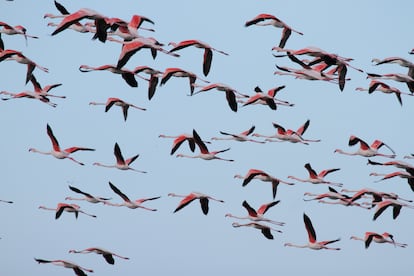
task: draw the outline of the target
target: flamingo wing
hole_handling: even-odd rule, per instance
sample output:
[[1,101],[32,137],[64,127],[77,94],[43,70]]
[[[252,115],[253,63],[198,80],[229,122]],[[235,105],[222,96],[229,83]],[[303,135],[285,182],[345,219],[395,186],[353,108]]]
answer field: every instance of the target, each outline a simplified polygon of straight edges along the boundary
[[130,199],[123,193],[113,184],[110,181],[109,184],[112,190],[121,197],[124,201],[129,202],[130,202]]
[[206,197],[202,197],[199,199],[202,211],[205,215],[207,215],[209,210],[209,199]]
[[194,141],[200,149],[201,153],[209,153],[208,149],[204,142],[203,142],[201,138],[195,130],[193,128],[193,135]]
[[340,170],[340,168],[332,168],[334,169],[329,169],[321,171],[318,175],[318,176],[323,177],[330,173]]
[[256,210],[249,205],[245,199],[242,204],[242,205],[247,211],[249,215],[249,216],[256,217],[257,217],[258,214],[257,214]]
[[49,124],[47,124],[47,133],[52,143],[53,149],[56,151],[60,151],[60,147],[58,142],[55,136],[54,135],[52,130]]
[[204,52],[203,61],[203,73],[206,77],[207,76],[210,70],[211,66],[212,59],[213,55],[212,50],[209,48],[205,48]]
[[228,103],[228,104],[232,111],[237,112],[237,102],[236,97],[234,92],[230,90],[226,90],[226,99]]
[[133,73],[126,72],[121,74],[122,78],[126,81],[129,86],[134,87],[138,87],[138,84],[135,78]]
[[85,195],[86,197],[93,198],[93,196],[88,193],[82,191],[75,187],[69,185],[69,188],[73,191],[77,193],[79,193]]
[[114,154],[116,158],[118,164],[125,164],[125,161],[122,154],[119,146],[117,142],[116,141],[114,148]]
[[174,213],[180,210],[189,204],[197,198],[197,196],[193,193],[192,193],[188,195],[181,200],[178,206],[174,211]]
[[268,239],[274,239],[274,238],[271,232],[271,229],[267,227],[262,227],[261,229],[261,233]]
[[300,135],[301,136],[303,135],[309,126],[310,122],[309,118],[301,127],[297,129],[296,133]]
[[307,230],[309,241],[311,243],[315,243],[316,241],[316,234],[311,221],[309,217],[304,213],[303,217],[306,230]]
[[115,262],[112,254],[108,253],[104,253],[102,254],[107,263],[108,263],[113,265]]
[[278,201],[274,201],[270,203],[261,205],[257,211],[258,214],[265,214],[270,208],[274,206],[280,202],[280,200],[276,200]]
[[310,177],[310,178],[315,179],[319,176],[318,175],[315,170],[313,170],[310,164],[311,163],[306,163],[304,167],[306,168],[309,173]]

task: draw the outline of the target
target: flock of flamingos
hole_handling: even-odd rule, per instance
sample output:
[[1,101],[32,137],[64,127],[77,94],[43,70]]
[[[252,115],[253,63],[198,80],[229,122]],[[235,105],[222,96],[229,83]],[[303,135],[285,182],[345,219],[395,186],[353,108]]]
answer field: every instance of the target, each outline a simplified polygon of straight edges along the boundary
[[[223,92],[228,106],[232,112],[237,112],[239,106],[259,105],[275,110],[280,106],[293,106],[292,103],[276,98],[278,92],[286,87],[281,86],[265,91],[256,86],[254,95],[246,95],[229,86],[219,83],[211,83],[206,79],[212,67],[213,55],[227,56],[227,53],[199,40],[187,40],[166,45],[154,38],[141,35],[141,31],[154,32],[150,27],[154,23],[151,19],[141,15],[135,15],[128,21],[118,18],[105,16],[91,9],[84,8],[71,13],[61,4],[55,1],[56,13],[48,13],[43,17],[58,20],[47,24],[54,28],[51,36],[62,35],[69,30],[89,34],[92,38],[102,42],[123,44],[116,64],[96,66],[80,65],[79,72],[106,71],[120,75],[128,86],[137,87],[139,81],[148,83],[148,100],[152,99],[158,87],[165,85],[174,78],[188,78],[190,95],[194,96],[214,89]],[[373,221],[379,218],[387,209],[391,210],[393,218],[397,219],[403,207],[413,209],[412,201],[394,193],[388,193],[366,188],[355,190],[340,189],[343,183],[330,182],[327,178],[329,174],[336,172],[340,168],[331,168],[317,171],[307,162],[303,172],[307,177],[288,176],[288,180],[282,180],[263,170],[252,168],[244,174],[238,174],[233,177],[240,179],[243,187],[256,180],[268,182],[271,187],[273,201],[254,208],[246,200],[241,204],[247,214],[239,216],[228,213],[225,217],[234,218],[233,227],[250,227],[260,230],[259,234],[268,239],[273,239],[273,232],[283,232],[275,226],[284,226],[284,222],[272,220],[266,214],[268,210],[278,204],[277,191],[279,184],[294,185],[296,181],[328,185],[328,192],[321,194],[306,193],[304,200],[369,209],[373,209]],[[247,20],[244,27],[269,26],[281,29],[281,37],[277,46],[272,47],[273,57],[290,59],[292,67],[277,66],[275,74],[292,76],[298,79],[325,81],[337,86],[341,92],[346,86],[348,69],[365,72],[351,65],[352,60],[314,47],[308,47],[296,50],[285,47],[290,35],[304,35],[272,14],[260,14]],[[195,128],[190,134],[160,135],[159,138],[172,138],[171,154],[179,157],[234,162],[220,156],[230,148],[215,150],[214,140],[233,140],[237,142],[265,143],[277,141],[304,144],[316,143],[321,140],[305,138],[305,133],[310,124],[309,120],[295,130],[273,123],[275,135],[256,134],[254,126],[240,133],[220,132],[222,136],[209,139],[200,136]],[[58,106],[50,99],[66,97],[49,93],[62,84],[41,85],[38,80],[47,69],[26,56],[18,49],[7,49],[8,35],[20,35],[26,40],[39,38],[30,34],[30,26],[14,25],[19,22],[0,22],[0,66],[7,67],[4,61],[11,60],[27,66],[26,75],[20,78],[33,85],[33,91],[16,92],[0,91],[4,101],[26,98],[40,101],[52,107]],[[393,149],[379,138],[371,143],[351,134],[348,146],[358,148],[353,153],[339,149],[334,151],[339,154],[365,156],[369,165],[394,167],[399,170],[386,174],[371,173],[381,177],[378,181],[401,177],[414,192],[414,166],[408,162],[395,160],[396,155]],[[378,92],[395,95],[399,104],[403,105],[402,97],[414,95],[414,64],[404,58],[388,57],[383,59],[372,59],[374,65],[392,64],[408,68],[407,74],[394,73],[386,74],[366,74],[370,81],[367,88],[357,87],[359,91]],[[90,203],[111,206],[124,206],[132,209],[157,210],[144,206],[147,201],[158,200],[160,196],[132,200],[115,185],[109,181],[109,188],[121,199],[121,203],[114,202],[110,199],[92,195],[73,186],[68,187],[82,198],[68,197],[54,208],[42,206],[38,208],[55,211],[55,219],[60,219],[64,212],[73,213],[76,218],[80,215],[96,216],[85,211],[77,204],[69,203],[70,200],[84,200]],[[150,52],[154,60],[158,54],[165,54],[177,58],[190,47],[202,49],[203,56],[201,67],[204,76],[179,68],[168,68],[163,71],[141,65],[131,70],[125,67],[137,52]],[[77,151],[94,151],[94,148],[74,146],[62,148],[59,142],[59,131],[54,132],[51,125],[47,124],[43,139],[50,139],[52,150],[46,151],[30,147],[29,152],[50,155],[58,159],[68,159],[79,165],[85,165],[73,156]],[[309,214],[303,213],[304,230],[308,236],[308,243],[301,245],[289,242],[285,246],[315,249],[340,250],[340,247],[330,247],[340,239],[319,240]],[[186,195],[167,194],[172,197],[182,197],[174,212],[178,212],[193,202],[199,202],[203,215],[209,214],[209,203],[224,201],[199,192],[191,192]],[[116,142],[113,148],[114,164],[93,163],[93,165],[145,173],[132,165],[139,155],[124,155],[124,150]],[[351,239],[362,240],[368,249],[372,243],[388,243],[397,247],[407,247],[404,243],[396,242],[392,234],[367,231],[361,238],[352,235]],[[120,107],[125,121],[131,108],[145,111],[146,109],[111,96],[106,102],[90,102],[90,105],[103,105],[106,112],[115,107]],[[50,263],[72,269],[77,276],[94,271],[67,260],[35,258],[38,263]],[[108,264],[114,264],[114,257],[130,259],[104,249],[96,247],[70,251],[70,253],[94,253],[102,255]],[[409,92],[404,92],[392,86],[391,81],[406,83]],[[377,156],[388,158],[392,161],[380,162],[373,160]],[[407,154],[403,159],[414,159],[414,154]],[[192,151],[194,155],[185,155],[185,151]],[[14,203],[7,200],[1,200],[5,203]],[[409,52],[414,55],[414,49]]]

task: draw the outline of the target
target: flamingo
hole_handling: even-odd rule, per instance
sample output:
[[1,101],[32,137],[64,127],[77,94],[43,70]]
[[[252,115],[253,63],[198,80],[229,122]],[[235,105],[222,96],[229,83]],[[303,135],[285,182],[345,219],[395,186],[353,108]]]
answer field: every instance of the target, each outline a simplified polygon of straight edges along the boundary
[[145,111],[146,109],[132,104],[124,101],[118,98],[113,97],[109,97],[111,98],[108,98],[106,103],[90,102],[89,105],[105,105],[105,112],[106,112],[113,106],[119,106],[121,107],[123,112],[124,120],[125,122],[127,119],[128,113],[128,109],[131,107],[137,109]]
[[[148,93],[148,99],[151,100],[155,93],[156,86],[158,85],[159,79],[163,72],[160,71],[152,68],[148,66],[138,66],[133,70],[134,74],[138,74],[142,72],[150,75],[150,79],[146,79],[148,82],[149,80]],[[142,78],[144,78],[139,75],[138,76]]]
[[[185,133],[175,136],[168,135],[162,134],[159,135],[159,138],[172,138],[174,139],[172,148],[170,154],[171,155],[173,155],[178,148],[180,147],[183,142],[187,141],[191,151],[194,152],[196,144],[192,135]],[[211,143],[208,141],[202,141],[205,143]]]
[[339,170],[341,169],[337,168],[323,170],[318,173],[311,167],[310,163],[306,163],[304,166],[308,172],[309,173],[309,177],[308,179],[304,179],[298,178],[294,176],[288,176],[288,178],[296,180],[302,182],[309,182],[313,184],[326,184],[340,187],[344,184],[340,183],[336,183],[328,181],[327,181],[323,178],[328,174]]
[[392,73],[380,75],[380,74],[367,73],[367,78],[374,79],[387,79],[394,80],[394,81],[406,83],[407,87],[409,88],[410,92],[414,93],[414,81],[413,76],[405,74],[396,73]]
[[200,78],[195,74],[189,71],[184,70],[180,68],[166,68],[164,72],[161,79],[160,86],[164,85],[171,77],[181,77],[185,78],[188,77],[189,79],[190,91],[191,91],[190,95],[193,95],[195,85],[194,85],[196,80],[198,79],[206,83],[209,83],[209,81]]
[[147,202],[145,201],[155,200],[160,198],[160,196],[157,197],[147,198],[138,199],[134,201],[132,201],[122,192],[113,184],[109,181],[109,185],[112,190],[121,197],[124,201],[123,203],[113,203],[106,201],[103,203],[106,205],[115,206],[119,206],[117,207],[124,206],[133,209],[141,208],[150,211],[157,211],[157,209],[148,208],[143,206],[142,207],[142,203]]
[[308,235],[308,243],[303,245],[298,245],[290,243],[285,243],[284,246],[287,246],[301,248],[309,248],[315,250],[325,249],[332,250],[340,250],[340,248],[337,248],[327,247],[327,245],[336,242],[340,240],[339,238],[334,240],[330,240],[322,241],[318,242],[317,239],[315,230],[309,217],[304,213],[303,216],[305,227],[307,231]]
[[[278,124],[273,122],[273,127],[277,129],[277,131],[275,135],[270,135],[270,136],[258,134],[253,134],[253,136],[260,137],[265,137],[267,141],[271,142],[282,141],[288,141],[292,143],[301,143],[307,145],[311,142],[320,142],[319,138],[316,140],[304,139],[302,136],[305,132],[309,126],[311,120],[307,120],[303,125],[299,127],[296,131],[289,129],[286,130],[284,127]],[[275,138],[279,140],[274,140],[271,138]]]
[[341,199],[336,199],[333,201],[327,201],[322,199],[318,200],[319,203],[328,204],[338,205],[349,206],[355,206],[360,207],[366,209],[370,209],[373,207],[371,206],[363,206],[370,203],[365,203],[365,202],[361,204],[358,203],[350,200],[350,198],[339,198]]
[[[270,107],[274,105],[272,103],[268,104],[268,101],[267,103],[269,97],[273,98],[273,101],[276,105],[293,106],[295,105],[286,101],[280,100],[275,98],[276,94],[281,90],[285,88],[285,84],[268,90],[267,94],[268,95],[254,101],[252,101],[248,104],[256,104],[267,105]],[[257,93],[263,93],[260,95],[265,95],[262,89],[258,86],[256,86],[253,90]],[[242,97],[250,99],[251,97],[247,95],[239,95]],[[244,104],[246,104],[248,100],[244,101],[242,100],[237,101]]]
[[282,231],[280,230],[274,229],[266,225],[255,222],[245,223],[247,224],[241,224],[233,221],[232,226],[236,228],[239,227],[252,227],[261,230],[261,233],[268,239],[274,239],[274,238],[271,232],[272,230],[277,232],[282,233]]
[[119,146],[117,142],[116,142],[114,146],[114,154],[116,158],[116,164],[112,165],[105,165],[101,163],[97,162],[93,163],[93,165],[110,168],[116,168],[120,170],[131,170],[136,172],[147,173],[146,171],[143,171],[135,169],[129,166],[131,164],[139,157],[139,154],[125,160],[122,154]]
[[313,198],[309,199],[304,199],[304,201],[320,200],[326,198],[333,199],[331,200],[342,199],[350,199],[350,197],[344,194],[340,193],[333,188],[329,186],[328,188],[329,190],[328,192],[320,194],[315,194],[310,192],[306,192],[305,191],[304,196],[313,196]]
[[367,250],[371,243],[371,242],[382,243],[388,243],[393,244],[396,248],[396,246],[404,248],[408,245],[407,244],[399,243],[395,242],[392,234],[385,232],[381,234],[373,232],[365,232],[365,234],[364,238],[357,237],[355,236],[351,236],[350,239],[363,241]]
[[49,124],[47,124],[47,133],[52,143],[52,150],[47,152],[44,152],[34,148],[30,148],[28,152],[33,152],[47,155],[51,155],[56,158],[59,159],[63,159],[67,158],[80,165],[84,165],[84,163],[77,161],[69,155],[77,151],[95,151],[95,149],[83,147],[74,146],[74,147],[67,148],[63,150],[60,147],[58,141],[54,135],[52,130]]
[[7,59],[15,60],[16,62],[27,65],[26,81],[24,82],[27,84],[31,78],[33,72],[35,68],[37,68],[47,73],[48,69],[39,65],[33,61],[28,58],[20,52],[15,50],[9,49],[5,49],[7,50],[0,51],[0,62]]
[[195,130],[193,128],[193,137],[195,144],[199,147],[200,151],[200,154],[194,156],[190,156],[182,154],[177,154],[176,157],[196,158],[200,158],[206,160],[211,160],[215,159],[220,160],[232,162],[235,160],[231,159],[225,159],[217,156],[217,154],[230,150],[230,148],[224,149],[225,150],[213,151],[209,151],[207,147],[201,138]]
[[371,165],[390,166],[394,166],[398,168],[404,169],[408,172],[412,174],[414,174],[414,166],[406,162],[402,161],[395,160],[381,163],[382,162],[371,161],[373,160],[368,159],[367,165]]
[[376,209],[373,218],[374,222],[388,207],[393,207],[393,219],[395,220],[399,215],[402,208],[403,207],[414,209],[414,206],[408,204],[397,200],[391,199],[387,199],[379,202],[374,202],[371,204],[376,205]]
[[25,39],[27,46],[27,38],[31,38],[38,39],[38,38],[39,37],[26,34],[27,29],[24,27],[20,25],[14,26],[12,26],[4,22],[0,22],[0,27],[4,27],[0,29],[0,49],[4,49],[4,44],[2,39],[1,38],[1,34],[12,35],[23,35]]
[[360,87],[358,87],[354,90],[361,91],[368,91],[369,95],[375,91],[380,91],[386,94],[395,94],[401,106],[402,106],[402,100],[401,96],[402,94],[406,95],[413,96],[413,94],[405,93],[394,87],[392,87],[388,85],[383,82],[376,80],[372,80],[369,85],[368,89]]
[[61,216],[64,211],[72,213],[75,213],[75,217],[78,218],[78,214],[81,213],[82,213],[91,217],[97,218],[96,217],[96,215],[94,215],[87,213],[80,209],[80,206],[76,204],[60,203],[58,203],[56,208],[51,208],[43,206],[40,206],[37,208],[45,210],[55,211],[55,219],[57,219]]
[[353,201],[357,200],[365,196],[366,195],[371,195],[373,198],[373,203],[379,202],[383,200],[383,199],[387,199],[402,200],[408,202],[413,202],[412,200],[404,199],[402,198],[398,195],[394,193],[382,192],[378,191],[368,188],[364,188],[359,190],[354,190],[342,189],[341,192],[350,192],[354,193],[351,198],[350,200]]
[[395,172],[394,172],[386,174],[382,174],[374,172],[370,173],[370,176],[383,176],[383,178],[376,181],[377,182],[388,179],[396,177],[404,178],[408,180],[407,181],[412,191],[414,192],[414,174],[409,173],[405,171],[397,171]]
[[[388,57],[383,59],[373,58],[372,61],[376,66],[383,64],[397,64],[403,67],[405,67],[410,68],[408,69],[414,68],[414,63],[411,62],[403,58],[399,57]],[[407,74],[410,75],[410,73]]]
[[[194,95],[199,93],[208,91],[213,89],[217,89],[219,91],[224,91],[226,95],[226,99],[228,103],[228,104],[232,111],[237,112],[238,107],[237,105],[236,94],[241,95],[244,97],[248,96],[240,93],[236,90],[227,85],[219,83],[212,83],[214,84],[210,84],[203,87],[198,91],[192,94]],[[193,86],[196,85],[194,82]]]
[[283,31],[281,39],[279,45],[280,48],[284,48],[286,43],[292,32],[292,31],[297,33],[301,35],[303,35],[303,33],[293,29],[281,20],[274,16],[275,15],[267,14],[260,14],[253,18],[254,19],[249,20],[245,23],[245,27],[248,27],[252,25],[261,26],[265,26],[269,25],[273,26],[277,28],[283,28]]
[[135,53],[142,49],[146,48],[151,50],[152,56],[154,59],[158,51],[160,51],[164,53],[176,57],[180,57],[177,54],[168,52],[168,51],[162,48],[163,44],[159,43],[155,38],[149,38],[139,37],[129,41],[123,41],[115,39],[111,37],[108,37],[107,40],[119,43],[123,45],[120,55],[118,59],[117,68],[122,68],[129,60]]
[[110,198],[106,198],[94,196],[88,193],[84,192],[77,188],[69,185],[70,190],[71,190],[76,193],[84,195],[85,196],[81,198],[77,198],[71,197],[69,196],[64,199],[67,200],[76,200],[81,201],[83,200],[92,203],[102,203],[106,201],[112,199]]
[[239,217],[229,213],[226,214],[225,217],[229,217],[239,219],[248,219],[255,222],[267,222],[276,225],[282,226],[286,223],[280,222],[268,219],[269,218],[264,217],[264,215],[269,209],[270,208],[274,206],[280,202],[280,200],[275,201],[268,203],[262,205],[256,210],[250,206],[246,200],[242,201],[242,206],[247,210],[248,214],[247,216]]
[[[256,94],[253,95],[248,98],[243,105],[244,106],[245,106],[257,103],[262,103],[268,105],[270,109],[275,110],[277,109],[277,106],[274,97],[277,91],[276,90],[269,90],[269,92],[268,93],[264,93],[257,85],[254,90],[255,90]],[[281,86],[282,88],[279,87],[278,90],[280,90],[284,88],[284,86]]]
[[105,42],[107,35],[106,29],[108,25],[109,18],[91,9],[83,8],[73,13],[67,14],[58,25],[51,35],[53,36],[59,33],[68,28],[72,25],[78,23],[83,19],[89,19],[94,20],[96,28],[96,36],[101,42]]
[[72,262],[64,260],[47,260],[35,258],[35,261],[39,263],[50,263],[59,266],[64,266],[62,267],[73,269],[73,270],[77,276],[87,276],[87,275],[84,271],[90,272],[93,273],[93,270],[82,267]]
[[168,196],[177,197],[181,197],[183,198],[179,203],[174,212],[175,213],[191,203],[192,202],[197,199],[199,200],[202,211],[204,215],[207,215],[209,210],[209,200],[213,200],[219,202],[224,203],[224,201],[219,199],[217,199],[205,194],[197,192],[192,192],[187,195],[178,195],[174,193],[169,193]]
[[219,132],[223,135],[228,136],[226,137],[212,137],[211,140],[233,140],[241,142],[245,142],[247,141],[251,142],[260,143],[262,144],[266,142],[262,141],[258,141],[253,139],[250,139],[248,136],[252,134],[254,132],[255,128],[255,126],[253,126],[248,129],[238,134],[233,134],[221,131]]
[[74,249],[69,250],[69,253],[82,253],[80,254],[95,253],[101,255],[102,255],[107,263],[112,265],[116,262],[115,261],[113,257],[114,256],[127,260],[129,260],[129,258],[128,257],[124,257],[107,250],[101,248],[95,247],[92,247],[81,250],[72,250]]
[[247,185],[252,179],[258,179],[265,182],[271,182],[272,184],[272,190],[273,200],[276,196],[277,190],[278,185],[281,183],[289,185],[294,185],[294,183],[284,181],[269,174],[261,170],[255,169],[251,169],[246,173],[245,177],[239,174],[237,174],[233,177],[243,179],[242,187],[243,185],[243,187]]
[[132,40],[139,37],[138,30],[139,28],[145,30],[154,32],[154,29],[144,28],[140,26],[144,23],[142,22],[148,22],[152,24],[155,24],[152,20],[147,17],[140,15],[134,14],[129,22],[124,22],[126,21],[121,20],[111,25],[111,31],[107,34],[110,35],[116,35],[124,39],[125,40]]
[[[341,149],[337,149],[333,152],[348,155],[359,155],[364,157],[383,156],[381,157],[395,158],[395,152],[387,145],[383,142],[379,140],[375,140],[370,146],[366,142],[359,138],[353,135],[351,135],[349,139],[348,145],[351,146],[355,145],[355,144],[359,143],[360,145],[359,149],[355,152],[351,153],[345,152]],[[393,154],[391,155],[383,154],[378,152],[378,150],[383,146],[384,146],[388,148]]]
[[194,47],[204,49],[203,68],[203,72],[204,76],[207,76],[210,70],[213,55],[213,51],[215,51],[224,55],[229,55],[225,52],[220,50],[218,50],[212,47],[206,43],[199,40],[191,39],[193,40],[185,40],[178,43],[171,42],[168,44],[173,46],[173,48],[169,51],[172,52],[176,52],[174,51],[180,50],[187,47],[194,46]]
[[138,83],[134,77],[135,73],[135,72],[132,71],[124,68],[117,68],[116,66],[107,64],[108,65],[97,66],[99,67],[94,67],[86,65],[82,65],[78,68],[81,72],[102,71],[107,71],[111,72],[115,74],[120,74],[129,86],[134,87],[138,87]]

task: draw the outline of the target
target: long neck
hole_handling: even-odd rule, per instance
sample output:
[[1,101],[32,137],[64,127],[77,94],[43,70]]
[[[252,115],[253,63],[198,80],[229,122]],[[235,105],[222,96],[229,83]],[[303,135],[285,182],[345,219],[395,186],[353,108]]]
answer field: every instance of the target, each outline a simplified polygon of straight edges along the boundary
[[352,236],[351,235],[350,239],[362,241],[365,241],[365,239],[360,237]]
[[93,165],[95,165],[108,168],[114,168],[117,166],[115,165],[107,165],[97,162],[93,163]]
[[298,177],[292,176],[288,176],[288,178],[296,180],[302,182],[308,182],[308,180],[306,179],[296,178]]
[[51,208],[43,206],[39,206],[39,209],[49,210],[54,211],[56,211],[56,208]]
[[290,243],[287,243],[283,246],[287,246],[299,248],[306,248],[310,246],[307,244],[303,245],[299,245]]
[[41,151],[37,149],[33,148],[29,149],[30,152],[33,152],[42,154],[47,155],[51,155],[51,152],[50,151],[48,152]]
[[79,201],[86,200],[86,198],[80,198],[66,197],[65,200],[78,200]]

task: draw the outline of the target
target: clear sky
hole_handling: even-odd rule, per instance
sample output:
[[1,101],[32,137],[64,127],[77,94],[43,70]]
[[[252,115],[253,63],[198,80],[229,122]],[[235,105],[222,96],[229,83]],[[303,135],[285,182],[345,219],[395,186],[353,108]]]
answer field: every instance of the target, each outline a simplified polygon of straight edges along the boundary
[[[51,94],[66,95],[67,99],[51,98],[58,106],[54,108],[35,100],[21,99],[0,102],[1,141],[0,156],[2,189],[0,199],[11,200],[13,204],[0,204],[2,253],[0,264],[2,275],[74,275],[72,271],[51,265],[37,264],[33,258],[70,260],[95,271],[92,275],[175,275],[180,274],[215,275],[290,274],[310,273],[343,275],[368,273],[372,275],[407,274],[411,269],[414,241],[411,229],[414,210],[403,208],[399,217],[394,221],[390,210],[386,210],[376,221],[372,220],[373,210],[303,201],[305,192],[324,193],[329,186],[298,182],[293,186],[280,185],[276,199],[281,202],[267,212],[269,218],[286,223],[272,241],[264,238],[259,231],[251,228],[232,228],[233,220],[224,214],[246,215],[242,203],[245,199],[254,207],[272,201],[270,184],[255,180],[243,188],[242,180],[233,178],[234,174],[244,174],[251,168],[262,169],[283,180],[289,176],[308,177],[304,164],[309,162],[316,171],[331,168],[341,168],[327,177],[329,181],[342,182],[347,189],[373,188],[377,190],[397,193],[405,198],[414,199],[406,180],[398,179],[376,182],[371,172],[389,173],[400,169],[368,166],[365,157],[334,154],[335,148],[356,152],[357,147],[347,147],[349,135],[355,135],[370,143],[376,139],[382,140],[396,152],[398,161],[414,151],[411,128],[414,103],[414,97],[404,96],[402,108],[393,95],[354,91],[358,87],[368,87],[369,81],[364,73],[349,69],[343,93],[335,84],[274,75],[275,65],[297,67],[288,58],[273,58],[271,48],[279,43],[282,30],[270,26],[245,28],[244,23],[261,13],[273,14],[304,35],[292,33],[285,48],[296,49],[313,46],[353,59],[351,64],[370,73],[406,73],[407,69],[396,65],[372,66],[371,59],[395,56],[414,60],[408,53],[414,46],[412,23],[413,3],[391,1],[353,1],[337,3],[330,1],[123,1],[60,1],[71,13],[86,6],[108,16],[129,20],[134,13],[153,19],[156,25],[145,23],[145,27],[154,28],[156,32],[140,31],[141,36],[152,36],[164,44],[190,39],[199,39],[230,55],[214,53],[211,70],[207,78],[202,75],[202,49],[190,48],[181,50],[179,59],[160,53],[154,61],[148,50],[140,51],[129,60],[126,67],[131,69],[139,65],[147,65],[162,71],[169,67],[179,67],[191,71],[213,83],[224,83],[249,96],[258,84],[264,91],[280,85],[287,86],[276,97],[294,103],[293,107],[280,106],[276,111],[257,105],[242,107],[235,114],[227,105],[223,92],[214,90],[189,97],[188,79],[172,78],[163,86],[158,87],[152,101],[147,100],[147,82],[138,78],[139,87],[131,88],[117,75],[107,72],[80,73],[79,65],[97,66],[116,63],[120,52],[120,44],[90,40],[93,34],[66,30],[53,37],[48,21],[58,23],[61,19],[43,19],[44,13],[58,13],[52,1],[37,1],[35,5],[26,1],[2,1],[0,22],[26,26],[28,34],[38,36],[25,44],[23,37],[2,35],[6,48],[18,50],[37,63],[49,69],[49,74],[36,69],[34,73],[41,85],[61,83]],[[239,133],[255,125],[257,134],[275,134],[272,122],[297,130],[308,118],[311,122],[304,138],[322,140],[308,145],[287,143],[241,143],[234,141],[213,141],[207,146],[212,150],[232,148],[221,157],[235,159],[233,163],[216,160],[208,161],[170,156],[172,139],[157,138],[160,134],[175,135],[196,130],[204,140],[220,135],[219,131]],[[41,205],[54,207],[68,196],[79,197],[67,187],[72,185],[86,192],[121,202],[108,185],[109,180],[132,199],[161,196],[157,201],[145,202],[146,207],[159,209],[155,212],[76,201],[86,212],[95,214],[97,218],[65,213],[56,221],[53,212],[37,209]],[[310,217],[320,240],[340,238],[340,251],[320,251],[283,247],[286,242],[306,244],[307,236],[302,217],[304,212]],[[12,61],[0,62],[1,90],[16,92],[32,89],[31,83],[25,84],[26,66]],[[49,123],[62,147],[81,146],[95,148],[95,152],[76,152],[73,156],[86,165],[29,152],[29,147],[47,151],[52,147],[45,130]],[[203,215],[197,201],[176,213],[172,213],[181,199],[168,197],[168,193],[186,194],[196,190],[222,200],[226,203],[211,202],[209,215]],[[406,249],[374,243],[367,251],[362,242],[349,239],[353,235],[362,237],[366,231],[393,233],[396,241],[409,244]],[[131,167],[149,172],[145,174],[93,166],[93,162],[114,163],[113,148],[117,141],[125,157],[140,155]],[[148,110],[144,111],[130,109],[126,123],[118,106],[105,113],[103,106],[90,106],[90,101],[105,102],[108,97],[118,97]],[[69,249],[81,250],[88,247],[103,247],[131,260],[116,259],[114,266],[108,265],[100,255],[68,254]],[[405,84],[387,81],[392,86],[408,93]],[[176,153],[192,154],[184,144]],[[389,160],[379,157],[372,159],[381,162]]]

